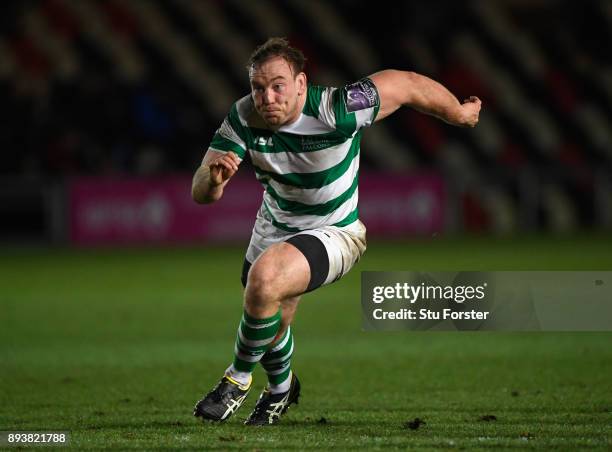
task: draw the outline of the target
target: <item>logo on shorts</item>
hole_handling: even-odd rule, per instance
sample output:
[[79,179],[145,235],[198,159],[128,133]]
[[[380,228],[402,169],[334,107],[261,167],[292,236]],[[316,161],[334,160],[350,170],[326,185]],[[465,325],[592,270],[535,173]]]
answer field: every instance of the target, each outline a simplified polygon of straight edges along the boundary
[[377,91],[373,82],[369,79],[363,79],[350,85],[346,86],[346,97],[345,99],[347,112],[353,112],[373,107],[379,104]]

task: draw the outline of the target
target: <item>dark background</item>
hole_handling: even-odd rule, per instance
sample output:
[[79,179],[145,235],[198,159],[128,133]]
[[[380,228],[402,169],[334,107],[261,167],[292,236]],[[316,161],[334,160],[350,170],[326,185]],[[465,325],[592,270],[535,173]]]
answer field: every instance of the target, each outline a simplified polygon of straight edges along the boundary
[[475,130],[458,129],[405,108],[365,133],[362,160],[364,170],[404,172],[440,171],[445,177],[454,196],[454,232],[504,235],[528,232],[567,233],[597,229],[609,230],[612,225],[612,57],[612,3],[605,1],[535,1],[407,2],[377,1],[164,1],[24,0],[3,2],[0,7],[0,195],[0,239],[65,240],[61,218],[65,209],[65,184],[71,177],[86,175],[129,177],[193,172],[231,104],[250,90],[244,65],[251,51],[269,36],[286,36],[306,53],[309,81],[320,84],[343,84],[387,67],[421,72],[445,84],[460,99],[476,94],[484,101],[481,122]]

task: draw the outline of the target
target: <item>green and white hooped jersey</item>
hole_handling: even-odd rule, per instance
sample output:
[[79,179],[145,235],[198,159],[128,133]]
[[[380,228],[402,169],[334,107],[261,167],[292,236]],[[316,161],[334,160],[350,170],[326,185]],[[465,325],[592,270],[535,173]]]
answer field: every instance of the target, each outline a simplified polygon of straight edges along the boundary
[[275,131],[269,130],[255,109],[250,94],[236,102],[213,138],[209,149],[221,152],[233,151],[242,159],[249,153],[256,172],[256,176],[265,188],[262,207],[269,215],[274,226],[288,232],[296,232],[326,226],[347,226],[358,219],[358,182],[360,143],[362,128],[371,125],[376,117],[380,103],[377,90],[373,82],[367,78],[341,88],[337,88],[308,85],[306,102],[298,120]]

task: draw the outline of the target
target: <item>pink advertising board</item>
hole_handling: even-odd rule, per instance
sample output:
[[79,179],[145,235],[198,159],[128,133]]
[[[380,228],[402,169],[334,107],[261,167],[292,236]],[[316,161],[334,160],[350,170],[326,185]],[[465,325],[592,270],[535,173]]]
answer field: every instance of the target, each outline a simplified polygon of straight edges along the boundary
[[[236,176],[231,182],[220,201],[212,205],[202,206],[192,202],[190,191],[191,176],[174,176],[149,179],[78,178],[68,184],[70,239],[74,244],[86,245],[168,242],[212,242],[245,241],[249,239],[256,212],[261,202],[263,187],[253,178]],[[444,187],[442,179],[435,175],[366,174],[361,175],[360,188],[360,217],[367,227],[369,236],[397,236],[430,234],[442,229],[444,222]]]
[[422,236],[442,232],[445,225],[445,213],[446,207],[445,186],[442,177],[436,174],[425,174],[365,173],[360,177],[359,190],[359,215],[361,220],[366,226],[369,237],[396,237],[416,235]]

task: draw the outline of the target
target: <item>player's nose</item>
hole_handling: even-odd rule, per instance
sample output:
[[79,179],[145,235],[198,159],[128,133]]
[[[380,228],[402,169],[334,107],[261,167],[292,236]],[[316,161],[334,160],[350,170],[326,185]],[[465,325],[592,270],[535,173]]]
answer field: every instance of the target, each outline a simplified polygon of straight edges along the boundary
[[264,104],[270,104],[274,102],[274,94],[272,90],[272,89],[269,88],[265,90],[263,96],[263,100]]

